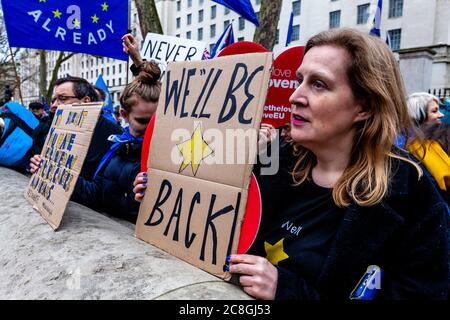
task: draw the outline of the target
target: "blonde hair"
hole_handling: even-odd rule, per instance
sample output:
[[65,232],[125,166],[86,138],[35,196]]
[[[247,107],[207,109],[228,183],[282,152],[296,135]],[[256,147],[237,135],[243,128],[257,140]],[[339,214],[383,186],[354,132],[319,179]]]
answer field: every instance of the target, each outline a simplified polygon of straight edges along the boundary
[[125,88],[120,97],[120,102],[121,108],[130,113],[132,108],[137,102],[139,97],[144,100],[148,102],[158,102],[161,89],[161,82],[159,81],[161,74],[159,67],[155,62],[151,61],[145,61],[142,66],[139,75],[129,84]]
[[[311,38],[306,45],[305,54],[314,47],[329,45],[345,49],[351,57],[347,72],[348,79],[354,95],[362,104],[371,115],[368,119],[357,123],[356,132],[348,166],[333,188],[333,199],[337,206],[348,207],[352,201],[361,206],[370,206],[380,202],[387,194],[392,172],[392,159],[399,159],[411,163],[417,170],[420,178],[423,172],[416,163],[391,151],[397,137],[410,131],[412,124],[407,110],[404,85],[397,62],[391,51],[385,43],[377,38],[352,29],[342,28],[322,32]],[[297,143],[294,147],[294,153],[298,158],[292,173],[295,184],[299,185],[311,177],[311,172],[317,161],[313,153]]]

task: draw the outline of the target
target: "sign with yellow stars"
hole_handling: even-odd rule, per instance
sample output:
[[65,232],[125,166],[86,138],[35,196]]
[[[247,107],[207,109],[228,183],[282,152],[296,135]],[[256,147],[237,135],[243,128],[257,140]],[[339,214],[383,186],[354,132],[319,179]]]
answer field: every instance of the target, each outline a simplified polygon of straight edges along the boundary
[[267,92],[272,62],[272,53],[257,53],[226,57],[205,61],[190,61],[169,63],[163,83],[155,121],[148,160],[148,189],[141,205],[136,227],[136,236],[216,276],[226,280],[230,279],[230,274],[224,270],[227,255],[236,253],[239,241],[241,226],[247,202],[249,184],[257,145],[257,138]]
[[7,0],[1,0],[9,44],[12,47],[44,49],[60,51],[85,53],[128,61],[128,55],[123,52],[121,37],[128,31],[128,2],[123,0],[94,0],[90,1],[70,0],[31,0],[27,1]]

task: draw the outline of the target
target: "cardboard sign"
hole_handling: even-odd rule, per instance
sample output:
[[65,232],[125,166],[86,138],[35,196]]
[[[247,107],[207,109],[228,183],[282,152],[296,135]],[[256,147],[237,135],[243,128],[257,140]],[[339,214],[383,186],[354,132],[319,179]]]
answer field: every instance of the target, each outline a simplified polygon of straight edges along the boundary
[[[272,60],[272,53],[257,53],[213,59],[206,61],[173,63],[169,64],[163,84],[152,136],[148,163],[148,189],[141,205],[136,227],[136,236],[214,275],[226,280],[230,279],[230,274],[224,271],[226,256],[237,252],[242,220],[246,207],[253,162],[218,163],[210,160],[222,154],[232,154],[240,149],[249,160],[256,154],[258,131],[262,117],[263,105],[266,98]],[[247,131],[256,133],[256,139],[242,150],[232,140],[246,140],[246,135],[238,135],[224,141],[218,141],[220,136],[225,137],[233,132],[242,133]],[[177,132],[186,132],[186,137],[177,137]]]
[[101,112],[102,104],[94,103],[90,104],[67,105],[59,106],[54,117],[51,127],[41,154],[42,162],[38,171],[32,177],[25,193],[25,197],[50,225],[55,231],[60,225],[66,208],[74,189],[91,141],[92,135]]
[[201,60],[206,44],[203,42],[180,38],[178,37],[167,36],[153,33],[148,33],[142,47],[141,54],[144,59],[151,60],[164,63],[178,61],[188,61]]
[[270,86],[266,102],[264,108],[263,123],[267,123],[273,125],[276,129],[290,123],[291,111],[291,103],[289,102],[289,98],[299,85],[296,73],[302,62],[304,53],[304,46],[294,46],[296,47],[291,47],[282,52],[275,60],[270,81]]

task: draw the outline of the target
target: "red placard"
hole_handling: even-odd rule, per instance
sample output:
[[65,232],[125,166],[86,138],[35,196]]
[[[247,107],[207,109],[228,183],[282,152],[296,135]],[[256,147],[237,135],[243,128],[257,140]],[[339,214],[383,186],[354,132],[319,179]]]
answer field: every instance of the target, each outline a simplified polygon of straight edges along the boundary
[[273,66],[272,75],[270,80],[269,89],[266,101],[262,122],[273,125],[276,129],[290,123],[291,110],[291,106],[289,99],[292,94],[299,85],[296,75],[296,72],[302,62],[304,53],[304,46],[294,46],[296,47],[291,47],[282,52],[275,60]]

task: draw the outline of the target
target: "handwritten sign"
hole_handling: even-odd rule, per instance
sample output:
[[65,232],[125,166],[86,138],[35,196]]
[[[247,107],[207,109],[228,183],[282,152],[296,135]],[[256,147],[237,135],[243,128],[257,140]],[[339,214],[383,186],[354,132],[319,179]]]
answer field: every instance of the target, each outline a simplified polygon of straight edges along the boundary
[[25,194],[26,198],[51,226],[55,230],[60,226],[65,210],[74,189],[91,141],[92,135],[99,117],[101,111],[102,105],[97,103],[92,104],[72,105],[59,106],[55,115],[43,149],[41,154],[42,162],[38,171],[32,175],[31,179]]
[[[230,279],[230,274],[224,271],[226,256],[237,252],[241,226],[246,207],[253,162],[221,161],[220,155],[242,153],[247,160],[256,154],[258,130],[261,122],[264,102],[266,98],[272,62],[272,53],[256,53],[219,58],[207,61],[170,63],[164,80],[157,112],[148,161],[148,189],[141,205],[136,227],[136,236],[216,276],[226,280]],[[240,148],[239,144],[247,139],[246,131],[256,133],[255,139]]]
[[206,44],[203,42],[158,34],[152,33],[148,33],[145,39],[141,52],[142,57],[148,60],[153,60],[164,63],[178,61],[188,61],[201,60]]

